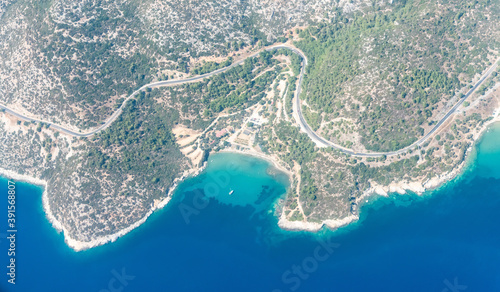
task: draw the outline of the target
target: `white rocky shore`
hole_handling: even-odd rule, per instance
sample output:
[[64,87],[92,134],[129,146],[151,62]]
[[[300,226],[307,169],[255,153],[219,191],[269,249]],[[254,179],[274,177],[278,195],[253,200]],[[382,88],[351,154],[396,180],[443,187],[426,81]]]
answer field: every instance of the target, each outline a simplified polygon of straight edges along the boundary
[[[401,195],[407,194],[409,191],[421,196],[424,192],[435,189],[452,180],[458,176],[464,169],[467,164],[468,156],[475,145],[471,145],[467,151],[463,162],[452,170],[448,172],[438,175],[424,182],[410,181],[405,181],[393,182],[386,186],[378,185],[372,183],[372,187],[366,190],[355,202],[360,205],[367,197],[374,195],[388,196],[391,193],[397,193]],[[340,219],[329,219],[325,220],[320,223],[316,222],[298,221],[289,221],[283,212],[280,217],[278,224],[281,228],[288,230],[301,230],[313,232],[317,232],[324,227],[334,230],[347,225],[359,219],[359,215],[350,215]],[[493,119],[483,125],[479,131],[473,133],[473,140],[478,141],[481,136],[485,133],[489,126],[500,121],[500,108],[496,110],[492,116]]]
[[325,220],[320,223],[316,222],[296,221],[291,221],[287,219],[283,212],[278,222],[278,226],[283,229],[288,230],[293,230],[300,231],[300,230],[312,232],[317,232],[325,226],[332,230],[337,229],[359,219],[359,217],[354,215],[350,215],[341,219],[331,219]]
[[[417,182],[393,182],[387,186],[375,185],[365,191],[356,201],[357,204],[361,204],[367,197],[375,195],[387,196],[391,193],[396,193],[403,195],[410,191],[419,195],[423,194],[425,191],[434,189],[451,180],[459,174],[463,168],[465,161],[461,165],[452,171],[431,179],[424,184]],[[341,219],[328,219],[321,222],[293,221],[288,220],[283,212],[280,217],[278,224],[282,229],[291,230],[301,230],[313,232],[316,232],[320,230],[324,227],[334,230],[347,225],[355,221],[359,220],[359,215],[355,215],[351,214]]]
[[[11,170],[0,168],[0,175],[12,179],[42,186],[44,190],[42,197],[43,206],[47,217],[55,229],[64,234],[65,241],[69,247],[76,251],[84,250],[111,242],[115,241],[120,237],[124,235],[143,224],[153,212],[164,207],[170,200],[179,183],[188,177],[197,175],[205,168],[206,162],[204,166],[185,171],[182,176],[176,179],[170,189],[167,197],[160,201],[155,201],[150,211],[142,218],[131,225],[113,234],[107,235],[91,241],[85,242],[79,241],[69,236],[66,228],[53,215],[50,209],[47,192],[48,186],[46,181],[32,176],[19,174]],[[404,194],[408,191],[421,194],[428,190],[436,188],[456,177],[463,169],[467,161],[463,161],[460,165],[450,172],[437,176],[423,183],[406,181],[394,182],[386,186],[375,185],[368,189],[357,199],[357,203],[361,203],[363,199],[374,194],[386,196],[390,193],[395,193]],[[287,220],[285,215],[282,212],[278,224],[281,228],[289,230],[301,230],[313,232],[317,232],[325,226],[331,229],[337,229],[359,219],[360,216],[350,215],[341,219],[328,219],[321,222],[291,221]],[[231,152],[255,156],[270,162],[277,168],[289,175],[292,173],[289,170],[281,166],[279,161],[274,157],[269,156],[253,151],[224,150],[220,152]],[[474,140],[478,139],[492,123],[500,121],[500,110],[495,112],[494,118],[483,126],[480,131],[474,133]],[[469,147],[467,153],[471,152]]]
[[46,181],[41,179],[26,175],[22,175],[10,170],[0,168],[0,175],[12,179],[42,186],[44,190],[42,197],[43,207],[47,218],[54,228],[59,232],[63,232],[66,244],[75,251],[81,251],[116,241],[119,237],[123,236],[141,225],[146,221],[148,217],[152,215],[154,211],[161,209],[169,202],[174,192],[182,181],[189,177],[198,175],[205,167],[206,163],[201,167],[200,167],[185,171],[181,177],[175,179],[167,195],[167,197],[162,200],[155,201],[150,211],[144,216],[133,224],[115,233],[97,238],[97,239],[85,242],[74,239],[70,236],[68,231],[61,222],[56,219],[51,210],[48,200],[48,185]]

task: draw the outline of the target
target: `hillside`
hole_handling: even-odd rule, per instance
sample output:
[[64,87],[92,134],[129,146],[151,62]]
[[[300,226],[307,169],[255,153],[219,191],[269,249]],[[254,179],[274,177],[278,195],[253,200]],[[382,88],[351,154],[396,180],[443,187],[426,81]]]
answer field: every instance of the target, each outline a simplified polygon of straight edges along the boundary
[[445,111],[449,109],[478,75],[497,58],[500,39],[499,21],[500,17],[499,5],[493,1],[464,2],[460,1],[408,1],[405,5],[397,2],[395,7],[372,11],[368,10],[349,16],[339,15],[334,21],[310,27],[299,34],[303,39],[296,43],[312,61],[308,71],[302,98],[307,102],[306,110],[309,124],[323,136],[334,142],[360,150],[385,151],[396,150],[412,144],[429,129]]
[[[299,25],[307,25],[313,20],[329,14],[332,6],[337,6],[335,1],[307,1],[293,8],[288,1],[275,2],[271,1],[76,1],[61,0],[53,1],[36,1],[22,0],[7,2],[0,7],[0,71],[0,102],[50,122],[82,129],[95,127],[129,94],[141,86],[152,81],[185,76],[194,66],[193,62],[202,56],[225,56],[230,53],[237,54],[241,49],[269,44],[283,38],[283,31]],[[354,8],[355,4],[339,3],[347,9]]]
[[[463,165],[469,149],[488,123],[498,118],[500,71],[495,66],[499,57],[500,35],[500,4],[494,1],[447,1],[429,2],[417,0],[385,3],[334,1],[311,1],[294,4],[283,1],[238,1],[208,2],[134,1],[122,2],[100,1],[19,1],[0,4],[0,103],[18,114],[0,113],[1,172],[29,175],[46,181],[46,209],[78,248],[101,244],[118,232],[132,227],[168,202],[178,182],[200,170],[209,153],[225,150],[244,152],[270,159],[290,174],[290,188],[276,207],[281,227],[315,230],[326,224],[333,228],[358,218],[357,207],[370,194],[409,190],[420,193],[454,177]],[[55,124],[80,132],[95,129],[123,104],[123,110],[109,127],[90,136],[79,138],[56,129]],[[125,101],[137,88],[155,81],[177,79],[208,73],[220,70],[206,78],[172,85],[151,85]],[[463,102],[426,141],[393,156],[384,153],[405,148],[424,136],[449,112],[459,100]],[[315,134],[331,142],[336,147],[320,145],[300,128],[297,103]],[[462,97],[478,80],[482,82],[464,103]],[[493,68],[484,81],[479,78],[489,68]],[[362,156],[374,152],[380,152],[374,157]],[[39,119],[31,122],[18,116]],[[272,45],[285,43],[279,50]]]

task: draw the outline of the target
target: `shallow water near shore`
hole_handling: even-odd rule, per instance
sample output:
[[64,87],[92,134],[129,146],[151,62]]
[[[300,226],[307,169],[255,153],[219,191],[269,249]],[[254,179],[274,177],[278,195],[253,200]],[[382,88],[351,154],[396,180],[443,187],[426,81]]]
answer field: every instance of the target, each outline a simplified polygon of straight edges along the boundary
[[[16,222],[18,231],[16,241],[16,285],[8,284],[6,274],[8,242],[3,236],[0,243],[0,291],[275,291],[500,291],[500,235],[498,231],[500,203],[500,126],[487,132],[470,157],[474,158],[462,176],[439,189],[421,196],[411,195],[392,195],[371,200],[361,208],[361,220],[336,232],[322,231],[317,234],[279,230],[273,208],[276,200],[286,192],[287,178],[259,159],[238,154],[226,153],[210,156],[208,167],[198,176],[182,183],[171,201],[164,209],[154,213],[143,225],[113,243],[78,253],[65,246],[63,235],[53,229],[45,217],[41,203],[42,188],[17,182]],[[7,180],[2,178],[0,182],[0,221],[0,235],[6,236]]]

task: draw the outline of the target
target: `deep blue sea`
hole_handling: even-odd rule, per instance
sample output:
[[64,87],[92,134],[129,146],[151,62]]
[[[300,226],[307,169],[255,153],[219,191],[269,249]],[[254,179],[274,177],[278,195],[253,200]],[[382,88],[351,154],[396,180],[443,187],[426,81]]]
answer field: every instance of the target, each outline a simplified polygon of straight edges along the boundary
[[55,231],[45,217],[41,202],[42,188],[17,182],[16,285],[9,284],[7,273],[9,241],[5,238],[7,227],[7,179],[0,179],[0,241],[0,291],[124,291],[337,291],[434,291],[438,292],[477,291],[500,291],[500,127],[489,131],[478,144],[463,175],[439,189],[421,196],[411,195],[396,195],[375,198],[361,208],[361,221],[334,232],[322,231],[317,234],[279,230],[273,208],[277,199],[286,192],[287,178],[273,171],[266,162],[245,156],[233,154],[211,155],[209,166],[200,176],[184,182],[166,207],[152,215],[145,224],[115,242],[83,252],[75,252],[66,246],[62,235]]

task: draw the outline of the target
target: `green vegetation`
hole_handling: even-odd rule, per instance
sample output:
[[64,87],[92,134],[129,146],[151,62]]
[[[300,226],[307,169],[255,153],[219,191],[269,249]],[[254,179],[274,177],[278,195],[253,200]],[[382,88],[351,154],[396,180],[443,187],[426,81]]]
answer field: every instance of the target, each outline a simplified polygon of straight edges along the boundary
[[[432,117],[441,101],[446,102],[464,85],[487,66],[489,50],[498,50],[499,40],[491,35],[491,30],[496,24],[486,20],[494,16],[497,7],[490,1],[477,1],[470,3],[454,0],[445,2],[448,9],[442,9],[432,2],[415,0],[399,2],[390,9],[366,11],[349,15],[338,14],[330,23],[321,23],[303,30],[300,35],[303,39],[295,44],[307,54],[309,60],[302,98],[315,110],[325,113],[327,120],[339,117],[351,118],[356,121],[362,144],[369,150],[380,151],[396,150],[409,145],[423,134],[422,124]],[[316,126],[321,123],[321,117],[309,116],[309,120]],[[464,13],[472,9],[481,10],[481,13]],[[477,26],[478,21],[485,20],[485,25]],[[461,81],[457,78],[460,74],[464,76]],[[470,45],[469,40],[473,40],[474,46]],[[484,92],[486,85],[479,92]]]
[[232,64],[233,60],[232,56],[225,61],[220,63],[214,62],[207,62],[205,63],[200,67],[192,69],[191,72],[195,75],[201,75],[203,74],[212,72],[218,69],[224,68]]
[[[202,56],[224,56],[233,51],[249,46],[266,46],[277,40],[263,33],[259,24],[261,20],[259,15],[245,16],[246,5],[214,4],[221,9],[208,9],[213,3],[198,2],[182,3],[158,3],[154,1],[139,1],[135,0],[117,3],[101,1],[71,3],[67,1],[63,3],[47,1],[32,2],[21,0],[12,3],[5,7],[6,11],[0,20],[0,26],[7,28],[1,33],[14,36],[4,41],[4,48],[0,54],[0,59],[11,60],[24,59],[29,52],[29,63],[23,63],[16,74],[24,75],[34,79],[32,87],[39,86],[36,97],[23,93],[21,99],[32,106],[31,111],[47,116],[54,116],[57,121],[65,120],[79,128],[85,129],[97,126],[105,116],[109,116],[117,106],[114,101],[125,97],[141,86],[152,81],[168,79],[164,72],[170,70],[194,74],[203,74],[232,64],[231,58],[221,63],[209,62],[198,68],[191,68],[192,59]],[[19,85],[6,89],[8,99],[19,98],[17,93],[27,91]],[[6,64],[0,70],[14,71],[12,66]],[[172,16],[172,8],[179,19],[164,20]],[[223,24],[214,30],[212,25],[219,24],[222,19]],[[281,28],[290,24],[280,23],[276,26]],[[21,50],[26,41],[29,50]],[[157,6],[170,7],[162,10]],[[185,27],[185,23],[193,24]]]
[[[142,92],[125,106],[122,114],[108,129],[90,138],[73,139],[70,143],[62,137],[46,135],[49,124],[25,123],[29,130],[16,133],[28,142],[16,145],[11,132],[5,141],[26,158],[22,162],[33,166],[18,169],[47,179],[51,185],[50,199],[56,216],[65,219],[65,228],[75,228],[77,219],[87,228],[86,233],[79,229],[73,232],[84,234],[84,240],[128,226],[144,215],[158,199],[164,198],[174,179],[193,165],[179,150],[171,129],[180,125],[203,132],[210,124],[212,128],[182,150],[197,151],[204,162],[210,150],[217,151],[230,143],[224,140],[249,115],[243,110],[258,103],[262,106],[260,112],[270,122],[247,124],[255,135],[254,146],[269,154],[279,156],[288,169],[300,169],[292,187],[298,187],[300,194],[291,194],[286,203],[292,210],[300,206],[307,218],[301,212],[288,210],[291,220],[306,219],[310,222],[349,216],[352,202],[375,184],[386,185],[394,181],[422,180],[450,170],[463,160],[472,135],[472,126],[484,123],[480,114],[469,114],[408,155],[374,158],[355,158],[330,148],[318,148],[298,127],[276,112],[279,94],[278,85],[270,86],[275,79],[286,80],[285,108],[289,117],[292,112],[292,101],[303,59],[288,50],[266,51],[225,72],[199,82]],[[309,63],[301,98],[308,101],[302,112],[314,130],[323,125],[321,135],[346,147],[385,151],[398,149],[410,144],[424,134],[424,129],[435,124],[434,117],[463,86],[470,86],[472,77],[487,66],[492,53],[499,50],[498,29],[498,4],[487,0],[467,2],[452,0],[437,2],[410,0],[383,5],[363,6],[354,13],[327,12],[325,21],[300,31],[301,40],[296,43],[308,56]],[[148,10],[150,1],[140,2],[134,0],[103,8],[104,2],[82,4],[78,12],[55,11],[61,7],[45,1],[33,3],[33,9],[25,9],[23,1],[13,2],[11,10],[0,19],[1,23],[21,10],[29,21],[16,26],[27,28],[14,32],[23,37],[13,39],[10,50],[17,49],[17,43],[26,39],[30,47],[29,70],[11,69],[19,75],[36,72],[36,76],[19,84],[46,85],[40,96],[31,99],[34,107],[45,103],[49,105],[41,115],[67,118],[83,128],[95,126],[124,102],[126,96],[142,85],[154,80],[170,78],[172,70],[194,75],[207,73],[233,64],[231,58],[221,63],[209,62],[190,68],[198,56],[224,54],[250,45],[256,48],[268,44],[268,36],[259,30],[260,21],[249,14],[231,14],[231,19],[220,19],[229,28],[213,34],[203,29],[203,23],[194,21],[187,27],[177,28],[178,24],[160,20]],[[189,11],[184,2],[172,3],[168,6],[187,20],[207,15]],[[287,68],[272,57],[279,54],[289,56],[292,74],[282,74]],[[482,95],[498,81],[498,74],[485,82],[477,91]],[[236,8],[223,6],[223,11],[247,11],[247,3],[239,3]],[[5,65],[21,58],[16,54],[7,54]],[[201,28],[196,38],[179,36],[192,34],[191,27]],[[13,97],[27,88],[12,90],[5,90]],[[79,214],[93,218],[75,218],[73,214]],[[121,218],[118,224],[107,218]],[[0,67],[2,75],[10,71]],[[263,99],[267,94],[274,95],[271,99]],[[167,28],[172,28],[176,31],[170,35]]]
[[102,171],[113,176],[127,174],[137,176],[141,183],[161,183],[168,186],[178,174],[185,159],[178,148],[171,130],[179,115],[174,109],[158,107],[153,101],[152,97],[160,92],[156,91],[144,95],[136,100],[131,100],[124,109],[122,114],[112,126],[89,141],[89,150],[85,159],[85,166],[97,173]]
[[229,108],[233,111],[241,110],[259,102],[265,94],[265,88],[271,85],[271,84],[281,69],[277,64],[276,59],[271,59],[272,54],[246,59],[243,65],[235,66],[223,73],[218,74],[199,82],[168,88],[173,103],[180,102],[182,105],[181,110],[183,114],[198,118],[194,119],[187,119],[180,121],[184,124],[195,129],[202,129],[208,125],[211,120],[219,113]]
[[273,143],[271,140],[272,149],[283,153],[282,159],[291,166],[293,166],[293,161],[295,161],[302,165],[315,158],[316,153],[314,144],[308,136],[304,133],[300,132],[299,128],[293,126],[289,123],[281,122],[275,128],[276,135],[279,140],[284,142],[284,144]]
[[293,111],[293,99],[295,94],[296,88],[297,77],[295,76],[290,76],[288,79],[288,83],[287,92],[285,98],[285,103],[286,113],[290,116],[292,115]]
[[261,64],[260,70],[254,70],[257,69],[255,65],[256,59],[252,58],[245,60],[244,65],[235,67],[222,74],[217,75],[212,78],[212,82],[208,85],[206,99],[211,99],[209,109],[214,113],[218,113],[229,107],[242,108],[257,102],[265,95],[264,89],[271,84],[278,74],[274,71],[269,71],[258,77],[256,76],[270,64],[265,63]]

